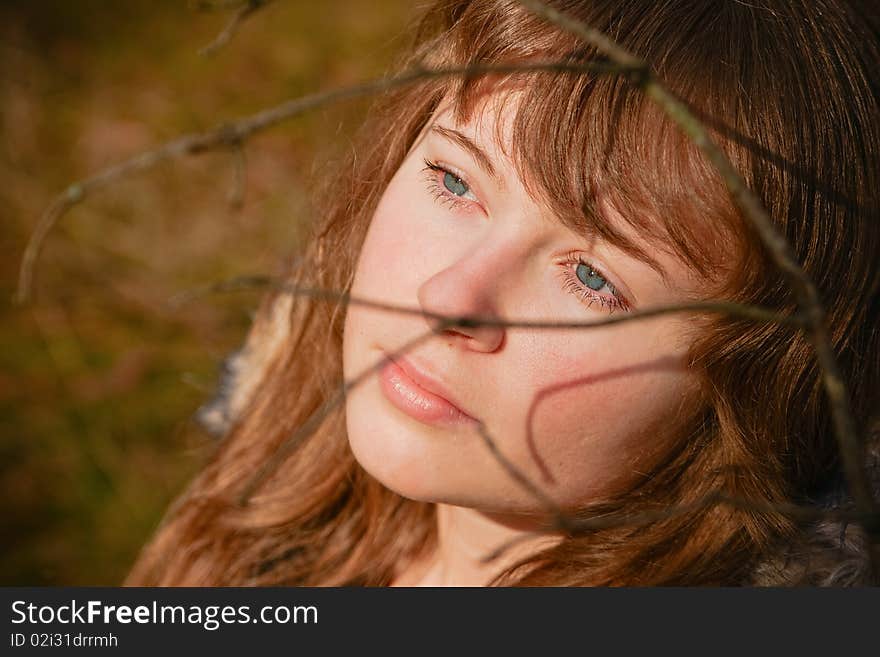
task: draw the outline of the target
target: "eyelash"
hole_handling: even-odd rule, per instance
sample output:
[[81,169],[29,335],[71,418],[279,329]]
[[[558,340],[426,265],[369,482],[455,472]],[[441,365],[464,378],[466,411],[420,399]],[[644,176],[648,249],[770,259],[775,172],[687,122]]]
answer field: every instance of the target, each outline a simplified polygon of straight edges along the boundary
[[[612,313],[617,309],[627,312],[631,309],[629,303],[608,279],[603,272],[587,261],[583,260],[579,252],[571,251],[566,255],[561,264],[565,265],[561,271],[565,289],[575,295],[581,303],[587,307],[591,307],[595,302],[599,302],[603,308]],[[611,297],[598,294],[593,290],[585,285],[577,276],[571,266],[581,264],[589,268],[605,281],[606,285],[612,293]]]
[[[563,281],[563,287],[570,293],[577,297],[582,304],[589,308],[596,302],[600,303],[602,307],[612,313],[617,309],[629,311],[629,303],[608,280],[604,273],[590,263],[582,259],[579,253],[575,251],[569,251],[560,264],[564,265],[561,269],[561,274]],[[429,190],[436,201],[449,207],[454,210],[464,209],[473,202],[457,196],[442,187],[437,178],[437,173],[449,174],[455,177],[470,189],[470,185],[465,178],[456,172],[428,159],[424,159],[425,166],[422,170]],[[570,265],[581,265],[588,267],[604,280],[612,293],[611,297],[600,295],[580,281]]]
[[428,185],[428,189],[439,203],[444,204],[455,210],[464,209],[472,202],[466,199],[457,196],[442,187],[438,181],[436,173],[450,174],[455,177],[471,190],[470,185],[466,179],[454,171],[450,170],[445,167],[427,159],[423,159],[426,166],[422,170],[425,174],[425,179]]

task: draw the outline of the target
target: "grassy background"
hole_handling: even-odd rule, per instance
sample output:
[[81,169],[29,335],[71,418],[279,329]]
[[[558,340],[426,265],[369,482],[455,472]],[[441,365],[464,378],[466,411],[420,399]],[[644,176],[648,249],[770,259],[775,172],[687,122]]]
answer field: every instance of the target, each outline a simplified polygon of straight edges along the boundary
[[279,0],[252,16],[228,45],[210,58],[198,53],[225,25],[230,12],[199,12],[182,2],[69,0],[8,0],[0,6],[0,348],[0,585],[76,585],[119,584],[167,505],[211,450],[212,440],[192,422],[193,413],[212,391],[220,359],[242,341],[258,299],[257,292],[206,296],[173,311],[167,301],[177,293],[240,274],[272,273],[301,238],[313,176],[332,172],[332,157],[345,147],[369,100],[316,110],[248,142],[245,206],[236,211],[226,199],[233,182],[233,160],[223,152],[178,161],[122,181],[72,210],[49,237],[37,269],[34,300],[23,308],[11,304],[18,266],[28,235],[51,198],[72,182],[188,131],[199,131],[304,93],[341,86],[384,73],[403,44],[417,7],[402,0],[329,0],[321,3]]

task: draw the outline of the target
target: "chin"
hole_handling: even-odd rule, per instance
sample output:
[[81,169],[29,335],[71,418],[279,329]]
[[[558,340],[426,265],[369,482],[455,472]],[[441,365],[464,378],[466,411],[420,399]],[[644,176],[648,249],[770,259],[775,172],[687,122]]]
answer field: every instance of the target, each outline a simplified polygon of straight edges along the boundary
[[355,458],[363,469],[386,488],[401,496],[411,500],[423,502],[436,502],[441,501],[441,497],[428,482],[424,469],[418,462],[409,459],[391,458],[384,458],[380,452],[372,446],[361,445],[358,441],[350,439],[350,445]]
[[[509,475],[488,457],[489,463],[463,462],[463,451],[449,448],[451,437],[433,435],[430,430],[403,416],[384,402],[376,380],[370,379],[351,391],[345,401],[345,416],[347,437],[352,454],[363,469],[381,484],[402,497],[415,501],[477,508],[500,513],[526,513],[534,511],[535,502],[531,495],[509,480]],[[491,468],[490,474],[483,466]]]
[[432,460],[422,435],[393,421],[386,410],[379,407],[365,395],[350,395],[346,403],[346,426],[349,445],[355,458],[364,470],[386,487],[404,497],[418,501],[438,502],[438,491],[432,477],[437,473],[431,467]]

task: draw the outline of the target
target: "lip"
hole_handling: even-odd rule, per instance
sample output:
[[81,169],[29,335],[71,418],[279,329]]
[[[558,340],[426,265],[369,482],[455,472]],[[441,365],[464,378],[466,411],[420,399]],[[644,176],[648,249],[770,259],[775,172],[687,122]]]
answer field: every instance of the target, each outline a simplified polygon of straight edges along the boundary
[[432,377],[408,359],[402,357],[392,358],[385,353],[386,362],[379,374],[380,386],[384,395],[395,407],[423,423],[435,425],[458,425],[476,423],[475,419],[460,407],[452,394],[440,381]]

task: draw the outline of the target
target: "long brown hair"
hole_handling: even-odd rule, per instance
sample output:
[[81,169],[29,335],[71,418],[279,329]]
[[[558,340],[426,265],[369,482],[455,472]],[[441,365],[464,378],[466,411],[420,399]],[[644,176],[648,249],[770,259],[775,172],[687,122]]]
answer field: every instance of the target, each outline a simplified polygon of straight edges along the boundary
[[[863,431],[876,419],[880,365],[878,321],[880,149],[878,91],[868,76],[880,69],[880,54],[866,5],[828,0],[754,0],[749,3],[700,0],[649,2],[560,0],[548,4],[604,32],[644,61],[701,116],[792,245],[798,260],[822,293],[834,348],[849,388],[853,414]],[[236,500],[257,469],[341,387],[343,306],[325,300],[276,292],[265,297],[241,356],[247,367],[230,402],[232,424],[207,465],[175,503],[128,578],[128,584],[197,585],[387,585],[397,568],[436,541],[434,506],[403,498],[379,484],[354,460],[347,443],[343,406],[330,413],[257,490],[246,507]],[[646,584],[727,584],[754,581],[777,545],[796,545],[802,526],[767,505],[811,501],[838,476],[837,450],[818,367],[809,342],[791,326],[703,315],[689,365],[704,376],[703,404],[682,421],[678,435],[651,473],[620,493],[582,509],[582,516],[684,507],[715,491],[756,503],[754,508],[719,504],[644,522],[580,532],[508,569],[493,583],[531,585]],[[736,209],[713,167],[639,90],[617,75],[535,71],[512,74],[524,91],[516,116],[511,155],[528,187],[577,231],[596,231],[623,248],[632,247],[594,211],[600,190],[624,218],[661,248],[671,249],[717,285],[712,294],[793,314],[797,309],[787,284]],[[371,216],[382,192],[442,99],[452,98],[461,119],[488,78],[428,78],[385,94],[373,107],[348,159],[317,201],[319,218],[287,280],[297,285],[347,291]],[[580,61],[602,58],[592,49],[509,0],[439,0],[423,16],[404,67],[547,60]],[[785,572],[778,577],[801,582],[808,574]]]

